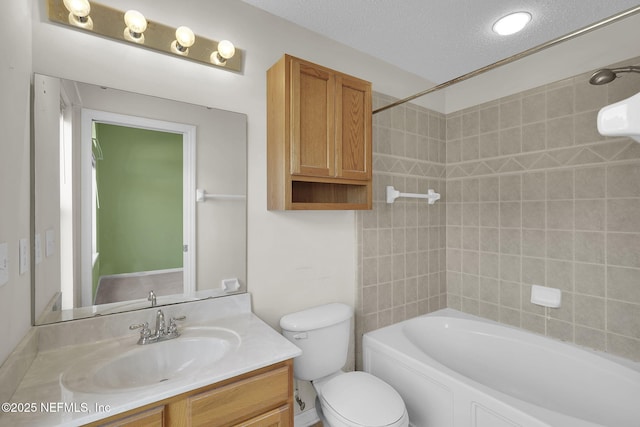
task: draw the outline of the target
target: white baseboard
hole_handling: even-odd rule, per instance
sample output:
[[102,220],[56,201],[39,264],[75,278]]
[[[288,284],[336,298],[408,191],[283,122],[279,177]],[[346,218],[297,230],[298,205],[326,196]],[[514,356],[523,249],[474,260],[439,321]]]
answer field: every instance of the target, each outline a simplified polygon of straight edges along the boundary
[[314,407],[310,409],[302,412],[295,416],[294,421],[294,427],[308,427],[313,425],[320,421],[320,420]]

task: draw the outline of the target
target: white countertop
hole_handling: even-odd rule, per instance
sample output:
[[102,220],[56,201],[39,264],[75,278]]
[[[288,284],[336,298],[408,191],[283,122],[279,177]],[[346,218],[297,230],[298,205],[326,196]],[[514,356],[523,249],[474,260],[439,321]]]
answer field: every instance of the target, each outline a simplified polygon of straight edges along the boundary
[[301,351],[251,312],[230,313],[210,320],[199,319],[191,323],[185,322],[184,328],[199,326],[213,326],[234,331],[242,341],[238,347],[210,366],[194,375],[176,378],[151,386],[129,391],[102,393],[87,393],[70,390],[63,384],[62,377],[65,371],[72,369],[82,361],[100,357],[105,354],[117,353],[136,346],[138,333],[86,343],[73,344],[45,350],[38,353],[9,402],[9,409],[17,412],[6,412],[4,406],[0,418],[0,426],[76,426],[91,422],[224,380],[257,369],[298,356]]

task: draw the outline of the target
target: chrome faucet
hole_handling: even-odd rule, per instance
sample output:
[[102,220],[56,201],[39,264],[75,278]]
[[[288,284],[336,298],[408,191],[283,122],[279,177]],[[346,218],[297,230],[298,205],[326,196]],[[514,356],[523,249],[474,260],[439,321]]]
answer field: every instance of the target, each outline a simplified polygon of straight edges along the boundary
[[170,318],[168,327],[165,323],[165,316],[162,310],[158,310],[156,313],[156,327],[155,331],[150,331],[148,322],[142,322],[144,323],[130,325],[129,329],[132,330],[140,328],[140,337],[137,344],[144,345],[156,342],[177,338],[180,334],[178,330],[176,322],[181,321],[186,319],[186,316],[183,316],[175,318]]
[[151,301],[151,307],[155,307],[157,304],[156,295],[153,290],[150,290],[149,294],[148,295],[148,301]]
[[157,338],[159,338],[166,334],[166,326],[164,314],[162,310],[158,310],[156,314],[156,327],[155,334]]

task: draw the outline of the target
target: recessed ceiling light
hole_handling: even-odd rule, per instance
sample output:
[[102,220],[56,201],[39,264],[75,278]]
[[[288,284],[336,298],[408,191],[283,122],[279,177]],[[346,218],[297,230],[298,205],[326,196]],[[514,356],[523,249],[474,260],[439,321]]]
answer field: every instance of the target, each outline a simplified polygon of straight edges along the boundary
[[510,35],[518,32],[522,30],[530,21],[532,17],[530,13],[526,12],[517,12],[505,16],[501,18],[493,24],[492,30],[501,36]]

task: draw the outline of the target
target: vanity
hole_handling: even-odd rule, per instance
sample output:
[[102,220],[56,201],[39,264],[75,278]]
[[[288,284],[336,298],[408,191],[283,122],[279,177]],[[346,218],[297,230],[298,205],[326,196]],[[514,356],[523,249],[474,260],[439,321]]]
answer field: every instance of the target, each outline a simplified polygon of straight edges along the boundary
[[[11,411],[0,414],[0,426],[293,426],[293,360],[301,351],[251,312],[250,294],[245,293],[230,296],[153,308],[72,322],[65,322],[37,327],[16,350],[12,358],[29,358],[29,348],[37,351],[9,401]],[[147,322],[153,327],[159,309],[167,319],[186,316],[185,320],[177,322],[180,336],[160,342],[139,345],[140,330],[130,330],[129,326]],[[0,372],[3,383],[12,373]],[[4,363],[2,370],[11,369],[12,363]]]

